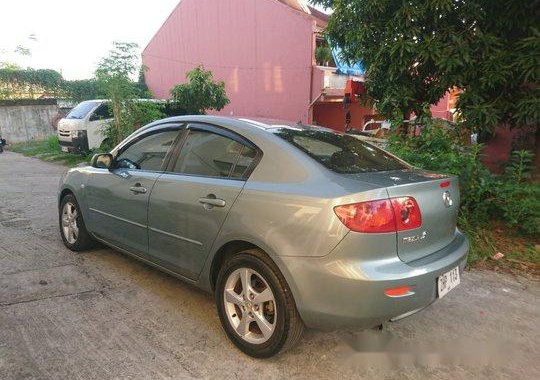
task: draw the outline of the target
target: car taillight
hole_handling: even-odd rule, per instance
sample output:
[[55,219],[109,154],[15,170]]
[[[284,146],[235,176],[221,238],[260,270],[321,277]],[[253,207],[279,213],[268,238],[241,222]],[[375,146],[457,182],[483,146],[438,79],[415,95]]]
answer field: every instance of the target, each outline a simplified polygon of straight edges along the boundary
[[411,197],[401,197],[399,198],[392,198],[391,200],[396,219],[397,227],[397,231],[409,230],[419,228],[422,224],[422,219],[420,209],[415,199]]
[[374,233],[394,232],[418,228],[422,223],[421,215],[419,207],[415,199],[411,197],[400,197],[387,200],[377,200],[337,206],[334,208],[334,212],[345,226],[355,232]]

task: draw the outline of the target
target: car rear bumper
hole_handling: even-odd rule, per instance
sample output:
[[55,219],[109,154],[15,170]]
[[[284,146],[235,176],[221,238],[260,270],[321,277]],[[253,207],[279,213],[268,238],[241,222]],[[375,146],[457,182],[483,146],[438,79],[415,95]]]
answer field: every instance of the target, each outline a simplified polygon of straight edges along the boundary
[[[299,257],[279,257],[280,263],[283,267],[283,271],[290,285],[301,316],[308,327],[325,329],[346,328],[369,328],[390,320],[395,320],[413,314],[427,306],[437,299],[437,277],[458,265],[462,274],[466,262],[469,245],[464,235],[456,229],[453,241],[444,248],[427,256],[412,262],[405,263],[396,256],[376,259],[359,252],[352,256],[350,244],[345,238],[329,256],[317,258]],[[413,294],[399,297],[392,297],[385,295],[385,289],[410,285]]]

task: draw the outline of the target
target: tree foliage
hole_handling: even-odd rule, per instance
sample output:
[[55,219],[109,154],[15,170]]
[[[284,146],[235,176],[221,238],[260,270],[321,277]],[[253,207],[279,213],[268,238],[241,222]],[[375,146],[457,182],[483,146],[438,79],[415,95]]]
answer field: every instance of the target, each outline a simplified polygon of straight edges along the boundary
[[78,103],[87,100],[103,98],[105,97],[104,93],[101,90],[97,80],[93,79],[85,79],[79,80],[65,81],[63,85],[64,91],[64,96],[73,102]]
[[85,100],[101,98],[103,94],[100,90],[97,81],[93,79],[66,81],[61,74],[53,70],[43,69],[38,70],[30,69],[23,69],[12,67],[0,68],[0,99],[24,99],[49,98],[65,98],[76,102],[80,102]]
[[175,86],[171,91],[172,100],[177,106],[188,114],[205,114],[207,110],[215,110],[219,111],[225,107],[230,101],[226,94],[224,81],[214,82],[212,71],[206,71],[201,65],[187,73],[188,82]]
[[106,96],[110,101],[114,117],[113,122],[115,133],[110,135],[116,136],[114,143],[120,142],[129,122],[129,111],[131,107],[131,103],[136,97],[136,92],[134,84],[131,78],[138,71],[138,54],[135,52],[138,46],[134,43],[114,42],[114,46],[107,56],[101,59],[97,66],[95,74],[99,88]]
[[323,66],[327,66],[330,61],[332,58],[332,54],[330,48],[327,46],[320,46],[316,48],[315,53],[315,57],[317,64]]
[[32,99],[44,96],[56,96],[62,92],[64,79],[61,74],[54,70],[46,69],[38,69],[40,70],[27,69],[4,68],[0,70],[0,99],[16,99],[25,98]]
[[[110,147],[114,146],[138,128],[150,122],[164,117],[165,104],[151,101],[142,101],[138,99],[151,97],[144,81],[144,68],[139,65],[138,45],[133,43],[114,42],[114,48],[99,63],[95,73],[98,86],[106,98],[110,100],[113,116],[112,124],[107,126],[104,132],[107,137],[106,143]],[[132,79],[137,73],[139,78],[137,83]]]
[[312,0],[317,3],[333,9],[327,32],[330,40],[341,47],[344,58],[350,61],[363,61],[366,68],[367,88],[379,111],[389,117],[402,117],[410,110],[419,115],[429,112],[429,106],[442,97],[449,88],[457,87],[463,90],[457,105],[465,124],[489,130],[502,123],[512,126],[537,126],[540,119],[540,101],[538,81],[540,70],[540,33],[537,26],[540,15],[540,0],[412,0],[404,1],[382,0]]

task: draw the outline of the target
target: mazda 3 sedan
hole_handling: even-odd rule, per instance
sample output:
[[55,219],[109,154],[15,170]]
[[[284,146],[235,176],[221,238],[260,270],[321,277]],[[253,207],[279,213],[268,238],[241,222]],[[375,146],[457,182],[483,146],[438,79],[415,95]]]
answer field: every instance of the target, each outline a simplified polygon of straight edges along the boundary
[[445,295],[459,284],[468,251],[467,239],[456,228],[459,200],[458,179],[414,168],[392,155],[355,137],[314,126],[207,116],[182,116],[157,121],[139,129],[109,153],[95,155],[90,166],[71,169],[62,178],[59,191],[59,219],[61,236],[66,246],[73,251],[85,250],[100,242],[145,262],[214,294],[218,313],[225,332],[237,348],[254,357],[269,357],[296,344],[305,328],[368,328],[413,314]]

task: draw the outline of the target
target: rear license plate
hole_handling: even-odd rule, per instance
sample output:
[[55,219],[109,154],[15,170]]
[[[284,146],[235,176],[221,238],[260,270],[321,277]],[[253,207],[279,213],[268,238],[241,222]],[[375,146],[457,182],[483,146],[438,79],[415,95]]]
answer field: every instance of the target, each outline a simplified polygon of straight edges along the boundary
[[69,152],[69,151],[68,147],[64,146],[62,146],[61,149],[62,152]]
[[438,277],[438,297],[441,298],[458,285],[460,284],[459,267],[456,267],[451,270],[445,273]]

